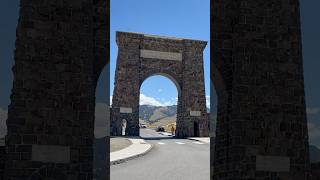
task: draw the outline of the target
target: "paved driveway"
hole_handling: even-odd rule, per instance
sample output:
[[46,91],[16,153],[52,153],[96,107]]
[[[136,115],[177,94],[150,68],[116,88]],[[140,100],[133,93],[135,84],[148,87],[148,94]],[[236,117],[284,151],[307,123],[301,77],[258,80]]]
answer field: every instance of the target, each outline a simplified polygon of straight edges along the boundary
[[141,129],[141,136],[145,138],[146,141],[154,145],[153,149],[146,155],[142,157],[128,161],[121,164],[110,166],[111,174],[111,180],[122,180],[126,179],[135,180],[210,180],[210,144],[184,139],[175,139],[171,137],[160,134],[150,129]]

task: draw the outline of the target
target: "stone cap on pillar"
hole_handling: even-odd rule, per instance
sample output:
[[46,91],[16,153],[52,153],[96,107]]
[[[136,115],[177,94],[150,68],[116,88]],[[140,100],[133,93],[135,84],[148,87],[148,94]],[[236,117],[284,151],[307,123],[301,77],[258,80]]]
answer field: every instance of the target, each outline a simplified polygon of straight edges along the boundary
[[180,51],[187,47],[195,47],[200,48],[202,52],[207,45],[207,41],[191,39],[187,38],[170,37],[170,36],[155,35],[142,33],[132,32],[126,32],[116,31],[116,41],[118,46],[120,46],[126,43],[133,42],[141,44],[148,43],[148,44],[153,43],[162,44],[166,44],[166,45],[170,44],[175,46],[180,47]]

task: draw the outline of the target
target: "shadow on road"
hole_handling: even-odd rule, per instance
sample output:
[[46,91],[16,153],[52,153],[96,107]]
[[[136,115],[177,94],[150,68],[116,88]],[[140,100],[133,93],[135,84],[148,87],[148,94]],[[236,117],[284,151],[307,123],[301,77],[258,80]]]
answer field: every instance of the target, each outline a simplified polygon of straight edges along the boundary
[[171,133],[163,132],[156,132],[155,130],[151,129],[140,129],[140,138],[144,139],[145,140],[163,140],[176,139],[180,139],[182,138],[174,137],[176,136],[169,134]]
[[176,138],[171,136],[165,137],[143,137],[141,136],[142,139],[147,140],[158,140],[171,139],[176,139]]

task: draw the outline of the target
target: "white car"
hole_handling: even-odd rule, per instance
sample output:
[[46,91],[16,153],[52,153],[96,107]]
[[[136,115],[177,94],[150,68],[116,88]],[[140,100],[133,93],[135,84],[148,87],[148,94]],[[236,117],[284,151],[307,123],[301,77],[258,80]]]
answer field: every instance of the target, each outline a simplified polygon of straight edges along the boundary
[[144,124],[140,124],[140,128],[146,128],[148,127]]

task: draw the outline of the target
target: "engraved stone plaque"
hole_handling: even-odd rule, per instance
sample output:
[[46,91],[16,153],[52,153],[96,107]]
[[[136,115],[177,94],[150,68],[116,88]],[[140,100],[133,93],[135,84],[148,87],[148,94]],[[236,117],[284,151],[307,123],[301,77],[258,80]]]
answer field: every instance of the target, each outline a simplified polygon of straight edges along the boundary
[[70,163],[70,147],[68,146],[64,146],[46,145],[32,145],[32,161],[36,161],[48,163]]
[[147,58],[160,59],[169,60],[182,61],[182,53],[168,52],[157,51],[141,49],[140,52],[140,57]]
[[120,113],[132,113],[132,108],[126,107],[120,107]]
[[201,116],[201,111],[190,111],[190,116],[197,116],[197,117]]
[[279,172],[289,172],[290,170],[290,159],[289,157],[281,156],[263,156],[259,155],[257,156],[256,157],[256,170],[259,171]]

